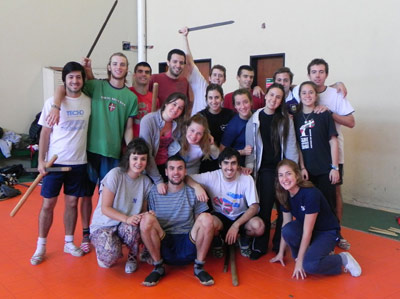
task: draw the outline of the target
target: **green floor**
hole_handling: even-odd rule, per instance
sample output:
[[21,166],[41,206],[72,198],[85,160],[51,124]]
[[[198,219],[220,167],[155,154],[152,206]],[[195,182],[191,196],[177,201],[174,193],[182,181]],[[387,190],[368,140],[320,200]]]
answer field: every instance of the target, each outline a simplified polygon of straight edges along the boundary
[[[374,209],[356,206],[348,204],[344,204],[343,213],[342,225],[346,227],[354,229],[364,231],[368,231],[369,226],[379,227],[377,228],[386,229],[392,227],[400,229],[400,225],[396,222],[396,217],[400,215],[393,213],[383,211]],[[398,237],[389,236],[378,234],[382,236],[395,239],[400,241],[400,233]]]

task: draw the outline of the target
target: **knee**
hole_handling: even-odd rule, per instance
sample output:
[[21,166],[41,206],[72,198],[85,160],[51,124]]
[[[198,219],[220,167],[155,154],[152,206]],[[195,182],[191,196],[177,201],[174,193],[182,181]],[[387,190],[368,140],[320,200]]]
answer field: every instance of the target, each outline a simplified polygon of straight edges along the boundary
[[211,214],[207,213],[202,213],[197,217],[196,222],[198,222],[199,223],[202,230],[210,231],[214,231],[214,224],[213,217]]
[[301,232],[299,232],[298,228],[295,222],[296,221],[293,221],[286,224],[286,225],[282,227],[281,233],[284,239],[287,240],[295,239],[299,237],[300,236],[301,238]]
[[46,213],[51,212],[54,210],[57,200],[57,198],[50,198],[52,199],[45,198],[43,201],[41,210]]
[[156,217],[152,214],[148,213],[146,213],[142,215],[142,219],[141,217],[139,228],[140,226],[140,232],[143,233],[149,232],[154,226],[155,222],[157,222],[157,221]]
[[249,232],[249,235],[256,236],[260,236],[264,233],[265,227],[265,225],[261,218],[257,217],[255,217],[251,219],[249,224],[251,232]]

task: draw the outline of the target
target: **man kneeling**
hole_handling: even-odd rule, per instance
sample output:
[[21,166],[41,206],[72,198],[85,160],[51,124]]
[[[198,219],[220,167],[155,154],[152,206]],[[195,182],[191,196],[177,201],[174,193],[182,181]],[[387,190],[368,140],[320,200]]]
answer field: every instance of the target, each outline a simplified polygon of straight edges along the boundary
[[204,269],[205,259],[214,235],[213,217],[208,213],[203,213],[209,208],[205,202],[197,201],[195,193],[193,189],[185,184],[184,181],[186,174],[186,166],[184,160],[179,156],[173,156],[168,159],[166,166],[166,174],[168,178],[168,193],[164,195],[159,194],[155,185],[151,190],[148,203],[150,212],[144,215],[140,223],[141,238],[153,259],[155,268],[144,280],[143,285],[148,286],[155,286],[165,274],[164,261],[166,264],[183,265],[195,261],[194,270],[194,275],[199,279],[201,284],[206,285],[214,285],[214,280]]

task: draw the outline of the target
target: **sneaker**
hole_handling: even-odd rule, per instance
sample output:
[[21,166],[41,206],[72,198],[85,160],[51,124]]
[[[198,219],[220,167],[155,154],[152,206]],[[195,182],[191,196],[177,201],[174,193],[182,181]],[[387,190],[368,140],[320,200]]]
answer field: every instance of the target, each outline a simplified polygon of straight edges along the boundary
[[64,252],[67,253],[71,254],[72,256],[79,257],[84,255],[84,253],[81,249],[71,242],[66,242],[64,246]]
[[125,265],[125,273],[129,274],[135,272],[137,268],[137,261],[135,256],[130,253],[129,252],[127,261]]
[[224,242],[220,236],[215,236],[212,242],[212,253],[214,257],[218,258],[222,258],[224,255],[224,250],[223,248]]
[[350,244],[346,239],[342,238],[340,238],[338,243],[337,244],[338,247],[344,250],[349,250],[351,245]]
[[157,266],[156,266],[152,272],[148,275],[142,283],[144,286],[148,286],[149,287],[157,285],[160,280],[165,274],[165,269],[163,265],[162,264]]
[[40,264],[44,261],[45,257],[45,251],[42,253],[36,253],[36,251],[32,257],[31,256],[30,262],[31,264],[35,266],[35,265],[39,265]]
[[344,272],[350,272],[350,273],[353,277],[357,277],[360,276],[362,271],[360,266],[358,263],[350,253],[346,252],[344,252],[340,253],[346,255],[347,259],[347,263],[348,264],[344,265]]
[[214,281],[212,276],[207,272],[203,269],[201,271],[196,274],[195,272],[194,274],[199,280],[202,285],[209,286],[214,284]]
[[243,236],[239,236],[239,243],[241,255],[248,258],[250,257],[252,251],[250,247],[250,238],[245,235]]
[[86,254],[90,252],[91,248],[90,246],[90,242],[84,241],[83,240],[80,246],[80,249]]
[[103,268],[107,268],[105,269],[109,268],[109,267],[105,265],[102,261],[97,258],[97,260],[99,267]]

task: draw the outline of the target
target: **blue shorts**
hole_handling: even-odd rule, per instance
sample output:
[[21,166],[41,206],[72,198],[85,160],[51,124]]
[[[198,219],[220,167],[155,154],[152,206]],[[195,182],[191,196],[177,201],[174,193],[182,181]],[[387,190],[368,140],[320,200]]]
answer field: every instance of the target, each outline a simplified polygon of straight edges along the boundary
[[104,156],[94,153],[88,151],[87,154],[88,163],[87,170],[89,180],[87,185],[86,196],[92,196],[96,187],[96,185],[100,183],[108,172],[119,165],[119,160],[114,158]]
[[185,234],[166,234],[161,241],[161,255],[164,260],[165,264],[178,265],[184,265],[192,263],[197,257],[197,252],[195,242],[191,238],[190,233]]
[[73,170],[66,172],[49,172],[43,179],[41,191],[41,195],[45,198],[50,198],[58,196],[60,192],[62,186],[64,186],[64,194],[72,196],[80,197],[85,195],[86,191],[87,179],[87,164],[78,165],[74,165],[54,164],[53,167],[71,167]]

